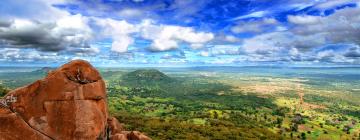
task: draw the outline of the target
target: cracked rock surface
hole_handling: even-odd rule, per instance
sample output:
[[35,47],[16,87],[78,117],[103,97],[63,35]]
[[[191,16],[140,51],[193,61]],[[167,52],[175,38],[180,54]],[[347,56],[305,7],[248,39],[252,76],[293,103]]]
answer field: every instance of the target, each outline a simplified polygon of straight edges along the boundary
[[124,131],[123,128],[116,119],[108,115],[106,92],[105,84],[98,71],[87,62],[82,60],[76,60],[70,62],[51,72],[43,79],[37,81],[27,86],[16,89],[8,93],[4,98],[11,96],[17,99],[13,102],[9,102],[4,106],[0,106],[0,140],[19,140],[23,139],[36,140],[74,140],[82,139],[91,140],[100,139],[123,140],[149,140],[150,138],[137,131]]

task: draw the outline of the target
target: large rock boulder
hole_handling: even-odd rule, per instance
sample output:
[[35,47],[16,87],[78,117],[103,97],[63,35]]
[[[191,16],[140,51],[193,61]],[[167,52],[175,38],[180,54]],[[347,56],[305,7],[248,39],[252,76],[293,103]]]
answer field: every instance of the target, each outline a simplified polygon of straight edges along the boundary
[[87,139],[134,139],[145,140],[149,138],[138,132],[132,132],[124,131],[121,125],[115,118],[109,117],[107,107],[106,88],[103,80],[98,71],[87,62],[82,60],[76,60],[68,63],[53,71],[49,72],[45,78],[37,81],[29,85],[9,92],[3,99],[2,105],[0,108],[0,139],[34,139],[39,140],[54,139],[58,140]]

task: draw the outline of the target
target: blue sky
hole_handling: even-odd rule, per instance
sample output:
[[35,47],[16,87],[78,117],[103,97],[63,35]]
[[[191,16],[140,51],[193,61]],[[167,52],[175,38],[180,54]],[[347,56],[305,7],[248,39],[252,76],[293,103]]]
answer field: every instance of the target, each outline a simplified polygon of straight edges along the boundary
[[360,0],[354,0],[96,0],[92,1],[84,0],[75,1],[71,0],[30,0],[25,2],[20,0],[4,0],[0,5],[0,65],[57,65],[75,59],[84,59],[100,66],[167,66],[232,65],[238,66],[247,65],[341,65],[360,65]]

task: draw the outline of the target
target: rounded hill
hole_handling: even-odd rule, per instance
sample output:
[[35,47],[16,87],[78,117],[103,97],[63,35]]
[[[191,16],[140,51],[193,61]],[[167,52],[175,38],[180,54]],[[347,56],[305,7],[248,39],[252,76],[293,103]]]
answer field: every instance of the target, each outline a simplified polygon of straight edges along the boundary
[[155,84],[163,84],[168,83],[173,81],[173,79],[158,70],[154,69],[139,69],[141,70],[136,70],[122,76],[122,81],[131,84],[140,84],[144,85]]

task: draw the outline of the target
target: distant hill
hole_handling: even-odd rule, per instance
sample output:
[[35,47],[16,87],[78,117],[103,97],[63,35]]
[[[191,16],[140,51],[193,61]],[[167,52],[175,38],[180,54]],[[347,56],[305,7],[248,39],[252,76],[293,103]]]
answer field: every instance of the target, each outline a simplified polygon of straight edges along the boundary
[[38,69],[32,72],[36,73],[47,73],[51,71],[56,69],[57,68],[47,67],[43,67],[40,69]]
[[163,73],[158,70],[154,69],[141,69],[129,73],[122,76],[122,78],[121,78],[123,82],[121,83],[126,83],[124,84],[132,86],[145,85],[153,85],[166,84],[174,82],[174,79],[170,78],[170,77]]

